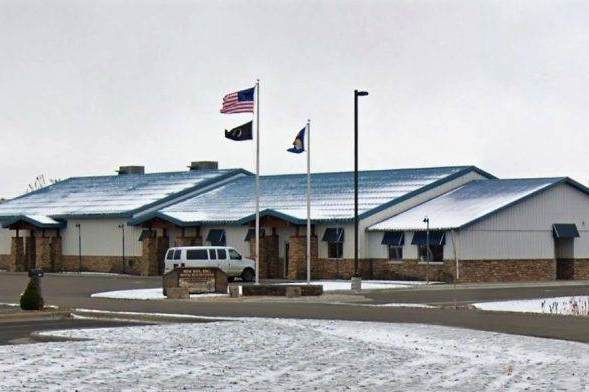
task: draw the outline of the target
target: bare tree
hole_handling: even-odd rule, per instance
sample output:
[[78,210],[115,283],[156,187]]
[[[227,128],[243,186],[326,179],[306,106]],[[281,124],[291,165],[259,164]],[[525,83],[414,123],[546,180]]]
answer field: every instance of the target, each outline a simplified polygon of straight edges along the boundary
[[49,185],[52,185],[56,183],[61,181],[61,179],[49,179],[47,183],[45,176],[45,175],[41,174],[36,177],[34,182],[29,184],[26,193],[29,193],[43,188]]

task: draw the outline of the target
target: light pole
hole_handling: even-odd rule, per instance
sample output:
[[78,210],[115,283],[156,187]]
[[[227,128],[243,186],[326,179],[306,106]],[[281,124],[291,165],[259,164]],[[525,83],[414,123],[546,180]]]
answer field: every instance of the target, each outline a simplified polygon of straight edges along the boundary
[[119,228],[122,230],[122,272],[124,275],[125,271],[125,225],[123,224],[119,224],[118,227]]
[[358,97],[363,96],[367,96],[369,92],[354,90],[354,276],[352,280],[352,290],[359,291],[361,290],[361,279],[359,275],[359,268],[358,251],[359,239],[358,200]]
[[429,246],[430,240],[430,234],[429,225],[430,221],[428,217],[426,216],[423,221],[426,225],[426,283],[429,283],[429,269],[430,249],[430,244]]
[[82,271],[82,264],[81,245],[81,224],[78,223],[74,225],[78,230],[78,246],[79,272],[80,274]]

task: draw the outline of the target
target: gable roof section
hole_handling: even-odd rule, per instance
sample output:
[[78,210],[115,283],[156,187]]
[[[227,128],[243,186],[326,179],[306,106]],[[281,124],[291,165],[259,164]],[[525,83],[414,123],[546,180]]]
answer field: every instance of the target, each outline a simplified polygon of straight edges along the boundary
[[[247,223],[255,218],[255,177],[243,177],[215,189],[152,213],[131,220],[130,224],[139,224],[155,217],[167,220],[179,226]],[[361,219],[432,188],[440,185],[470,172],[475,171],[488,178],[494,177],[473,166],[365,171],[359,172],[359,213]],[[349,221],[353,219],[354,203],[353,172],[337,172],[311,174],[311,217],[314,222]],[[297,224],[306,223],[306,174],[260,176],[261,189],[260,206],[261,216],[273,216]]]
[[143,210],[168,202],[217,183],[234,177],[240,174],[252,174],[242,169],[223,169],[221,170],[201,170],[177,172],[86,177],[74,177],[0,204],[0,218],[7,218],[24,215],[42,215],[55,218],[84,217],[105,217],[130,216]]
[[368,230],[375,231],[410,231],[425,230],[424,216],[430,217],[430,230],[443,230],[463,228],[511,206],[518,204],[525,200],[562,183],[566,183],[589,195],[589,189],[565,176],[558,178],[476,180],[456,189],[446,193],[369,227]]

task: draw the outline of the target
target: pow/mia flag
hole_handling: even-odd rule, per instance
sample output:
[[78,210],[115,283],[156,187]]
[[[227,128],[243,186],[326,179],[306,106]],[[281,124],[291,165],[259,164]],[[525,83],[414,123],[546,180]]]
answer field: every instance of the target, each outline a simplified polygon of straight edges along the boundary
[[229,130],[225,130],[225,137],[232,140],[236,141],[251,140],[253,139],[252,134],[252,125],[253,121],[249,121],[251,122],[246,123],[228,131]]
[[305,142],[304,144],[305,132],[306,128],[301,129],[295,138],[295,139],[293,143],[293,147],[287,150],[288,152],[295,153],[299,154],[305,151]]

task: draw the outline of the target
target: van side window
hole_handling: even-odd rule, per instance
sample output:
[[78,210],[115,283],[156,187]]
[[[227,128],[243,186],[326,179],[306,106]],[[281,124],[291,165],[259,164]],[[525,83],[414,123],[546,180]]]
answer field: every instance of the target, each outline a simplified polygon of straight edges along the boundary
[[227,258],[226,251],[225,249],[217,249],[217,254],[219,259],[221,260],[225,260]]
[[236,251],[233,249],[229,249],[229,255],[231,260],[241,260],[242,258],[240,254]]
[[217,258],[217,254],[215,250],[213,249],[209,249],[209,259],[212,260],[216,260]]
[[167,252],[166,259],[170,260],[173,259],[174,250],[172,249],[171,249]]
[[175,260],[180,260],[181,258],[181,250],[175,250],[175,252],[173,258]]
[[206,249],[189,249],[191,250],[187,250],[187,260],[208,260],[208,256],[207,251]]

